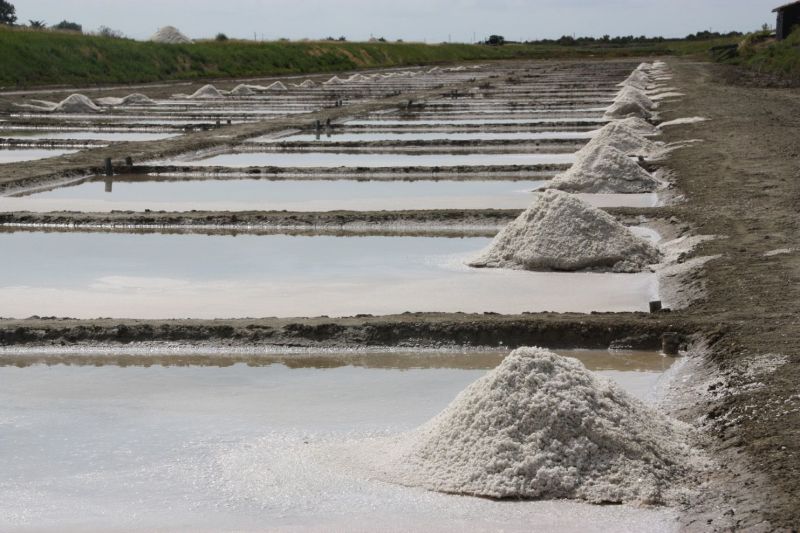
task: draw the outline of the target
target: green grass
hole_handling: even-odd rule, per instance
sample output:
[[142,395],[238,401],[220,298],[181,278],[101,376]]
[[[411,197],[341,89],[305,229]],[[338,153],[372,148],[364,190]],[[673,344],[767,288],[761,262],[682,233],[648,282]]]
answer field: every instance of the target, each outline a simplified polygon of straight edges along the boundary
[[149,82],[163,80],[181,80],[326,72],[369,68],[442,63],[456,61],[521,58],[573,58],[592,57],[603,58],[703,53],[716,41],[667,41],[649,45],[611,46],[508,45],[497,47],[463,44],[384,43],[318,42],[295,42],[203,41],[186,45],[171,45],[53,31],[37,31],[0,26],[0,86],[78,85]]
[[800,28],[796,28],[787,39],[781,41],[765,40],[757,34],[748,37],[740,44],[737,55],[729,60],[728,62],[744,66],[757,72],[771,75],[791,81],[800,83]]

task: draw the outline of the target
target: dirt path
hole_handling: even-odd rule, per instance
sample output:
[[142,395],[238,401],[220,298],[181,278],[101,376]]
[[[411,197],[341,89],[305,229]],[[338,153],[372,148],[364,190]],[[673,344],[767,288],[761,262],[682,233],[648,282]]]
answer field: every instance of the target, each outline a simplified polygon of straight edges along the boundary
[[[707,368],[709,379],[687,416],[699,421],[713,438],[712,447],[725,465],[722,474],[727,477],[732,493],[728,501],[711,500],[699,505],[696,511],[706,510],[712,517],[691,525],[697,528],[785,528],[796,531],[800,523],[800,364],[800,235],[798,231],[800,204],[800,91],[781,89],[756,89],[724,83],[726,69],[714,65],[673,62],[676,72],[675,84],[687,97],[669,107],[669,117],[706,116],[712,121],[670,130],[675,139],[697,138],[705,141],[674,152],[667,163],[677,172],[677,184],[688,200],[681,208],[684,219],[696,225],[699,233],[726,237],[703,245],[698,253],[705,255],[721,254],[721,258],[709,264],[704,272],[708,299],[692,307],[688,315],[725,325],[727,331],[713,339]],[[751,458],[750,467],[740,471],[743,456]]]

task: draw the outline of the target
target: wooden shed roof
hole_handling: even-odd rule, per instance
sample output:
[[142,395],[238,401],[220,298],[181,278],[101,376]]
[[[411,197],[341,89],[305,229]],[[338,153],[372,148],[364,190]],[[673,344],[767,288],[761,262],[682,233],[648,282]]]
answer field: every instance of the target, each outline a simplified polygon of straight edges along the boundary
[[772,10],[772,12],[777,12],[790,7],[800,5],[800,0],[796,0],[798,1],[791,2],[780,6]]

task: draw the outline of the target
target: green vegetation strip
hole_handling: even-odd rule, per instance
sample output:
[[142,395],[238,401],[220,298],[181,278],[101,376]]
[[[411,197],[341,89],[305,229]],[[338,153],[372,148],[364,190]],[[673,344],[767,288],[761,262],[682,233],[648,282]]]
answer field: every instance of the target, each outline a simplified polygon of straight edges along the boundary
[[508,44],[501,46],[462,44],[439,44],[371,42],[363,43],[320,41],[297,42],[201,41],[190,44],[165,44],[87,35],[71,32],[14,28],[0,25],[0,85],[8,88],[71,84],[120,83],[140,83],[157,81],[296,74],[441,63],[457,61],[524,58],[534,59],[557,58],[604,58],[703,53],[712,46],[726,43],[731,40],[719,39],[708,41],[662,41],[650,43],[570,45],[554,44]]

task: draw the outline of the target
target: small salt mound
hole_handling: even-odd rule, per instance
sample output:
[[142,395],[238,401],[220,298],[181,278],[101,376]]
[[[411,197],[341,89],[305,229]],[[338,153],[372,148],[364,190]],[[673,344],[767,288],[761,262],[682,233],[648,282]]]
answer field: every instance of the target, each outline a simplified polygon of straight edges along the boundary
[[630,75],[622,82],[617,86],[631,86],[638,87],[644,90],[652,81],[649,75],[637,70]]
[[84,95],[80,94],[72,94],[54,107],[51,111],[66,113],[95,113],[103,111],[91,99]]
[[635,102],[645,109],[651,110],[656,107],[655,103],[647,95],[644,91],[630,86],[626,86],[620,91],[614,99],[614,103],[627,102]]
[[111,97],[100,98],[95,101],[99,104],[111,106],[137,104],[155,104],[155,101],[143,94],[139,93],[134,93],[121,98]]
[[441,413],[406,438],[378,450],[382,455],[375,460],[382,472],[378,477],[407,486],[417,486],[446,493],[508,499],[577,499],[595,503],[673,504],[685,496],[696,472],[689,462],[695,457],[693,450],[685,443],[691,433],[688,427],[665,416],[632,397],[609,380],[595,376],[576,359],[560,356],[540,348],[520,348],[511,353],[497,368],[469,386]]
[[359,73],[357,73],[349,77],[346,81],[349,82],[363,83],[372,81],[372,79]]
[[656,135],[660,134],[659,128],[639,117],[629,117],[615,121],[616,124],[624,126],[628,130],[633,133],[645,136],[652,135]]
[[333,77],[323,83],[323,85],[336,85],[344,83],[344,81],[337,76],[333,76]]
[[650,264],[658,262],[660,255],[657,249],[634,234],[610,215],[569,194],[554,190],[547,190],[539,196],[532,206],[504,228],[480,256],[470,262],[470,266],[535,270],[549,270],[572,271],[592,268],[611,269],[617,272],[638,272]]
[[210,99],[223,98],[224,96],[217,88],[210,84],[202,87],[187,98],[194,99]]
[[312,80],[308,79],[298,85],[298,87],[303,88],[312,88],[316,86],[316,85]]
[[176,28],[172,26],[165,26],[157,31],[150,39],[151,41],[160,43],[175,44],[188,44],[193,41],[183,34]]
[[648,109],[636,101],[616,101],[606,109],[604,114],[605,118],[615,119],[629,117],[637,117],[647,119],[652,117],[653,113]]
[[569,170],[556,176],[549,184],[549,188],[576,193],[590,193],[603,194],[624,193],[628,194],[652,192],[658,188],[659,182],[635,162],[614,147],[602,145],[581,155]]
[[266,87],[266,90],[271,91],[286,91],[288,90],[286,86],[282,82],[278,81],[276,81]]
[[600,129],[588,143],[575,154],[578,157],[595,150],[600,146],[610,146],[617,149],[626,155],[651,155],[661,151],[660,145],[647,138],[637,131],[636,127],[632,127],[628,121],[624,120],[619,120],[610,122]]
[[239,84],[228,93],[233,96],[251,96],[256,94],[256,91],[251,86],[243,84]]

